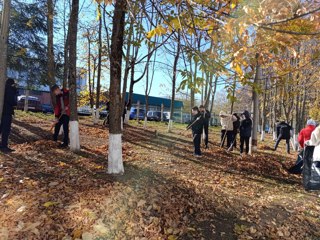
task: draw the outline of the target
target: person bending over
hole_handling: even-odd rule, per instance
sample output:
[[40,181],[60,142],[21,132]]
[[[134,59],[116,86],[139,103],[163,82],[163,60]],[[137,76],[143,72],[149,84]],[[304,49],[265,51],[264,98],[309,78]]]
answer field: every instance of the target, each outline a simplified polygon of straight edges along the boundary
[[61,126],[63,126],[63,130],[64,134],[63,143],[59,146],[62,147],[68,147],[69,139],[69,124],[70,116],[69,95],[69,90],[65,89],[60,89],[59,86],[55,85],[51,88],[52,93],[54,94],[56,98],[56,102],[54,108],[54,112],[56,120],[55,119],[55,124],[53,140],[57,141]]
[[274,147],[274,151],[276,151],[278,146],[281,141],[282,140],[286,140],[287,153],[290,154],[290,143],[291,133],[292,127],[284,121],[281,121],[277,126],[277,139]]

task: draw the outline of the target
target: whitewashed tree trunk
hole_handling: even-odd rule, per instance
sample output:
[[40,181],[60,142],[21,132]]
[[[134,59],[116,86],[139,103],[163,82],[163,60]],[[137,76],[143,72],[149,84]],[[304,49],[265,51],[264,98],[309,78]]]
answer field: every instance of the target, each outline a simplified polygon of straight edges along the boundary
[[25,98],[24,107],[24,111],[27,112],[29,108],[28,103],[29,103],[29,99],[30,91],[27,89],[25,92]]
[[109,134],[109,146],[108,165],[108,173],[111,174],[122,174],[124,173],[124,169],[122,159],[122,135],[120,134]]
[[127,112],[125,115],[125,123],[124,121],[125,124],[129,124],[130,113]]
[[144,129],[148,128],[147,127],[147,117],[145,115],[144,122]]
[[168,125],[168,132],[171,132],[173,127],[173,120],[170,119]]
[[[4,98],[5,90],[5,85],[7,78],[7,53],[8,43],[9,23],[10,13],[11,1],[9,0],[4,0],[3,3],[1,20],[0,39],[0,116],[3,116],[2,115]],[[1,122],[1,117],[0,118],[0,124]]]
[[80,149],[80,144],[79,127],[79,122],[77,121],[70,121],[69,125],[70,127],[70,150],[73,151],[79,151]]
[[70,108],[71,112],[70,117],[70,149],[73,151],[79,151],[80,149],[79,128],[77,108],[77,67],[76,69],[77,61],[77,42],[78,22],[79,4],[79,0],[72,0],[72,8],[70,16],[69,33],[70,41],[68,41],[69,47],[69,71],[70,77],[69,81],[70,91]]
[[110,106],[110,113],[109,136],[109,143],[108,166],[108,174],[123,174],[124,172],[123,162],[122,155],[122,140],[121,121],[123,110],[121,106],[120,91],[121,86],[122,58],[122,53],[124,40],[125,20],[127,0],[118,0],[115,2],[111,43],[110,66],[110,100],[112,104]]
[[264,141],[265,137],[265,131],[262,131],[261,134],[261,141]]
[[91,114],[92,119],[92,123],[95,124],[95,112],[94,108],[91,108],[91,112],[92,116]]
[[96,109],[94,116],[94,123],[95,125],[98,124],[100,116],[100,114],[99,109]]
[[165,121],[164,120],[163,118],[164,112],[164,106],[165,105],[161,104],[161,122]]

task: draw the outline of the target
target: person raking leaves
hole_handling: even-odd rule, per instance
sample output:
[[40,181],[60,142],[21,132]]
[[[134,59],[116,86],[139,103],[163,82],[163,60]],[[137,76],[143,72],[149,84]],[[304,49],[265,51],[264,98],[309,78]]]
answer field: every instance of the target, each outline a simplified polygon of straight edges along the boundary
[[200,148],[201,142],[201,135],[203,131],[204,124],[204,120],[203,116],[200,112],[198,106],[197,108],[196,106],[192,108],[192,115],[193,117],[191,123],[187,126],[186,130],[192,129],[193,138],[194,148],[194,156],[197,157],[201,157],[201,146]]
[[14,107],[17,106],[17,89],[14,80],[10,78],[8,78],[6,82],[5,89],[4,101],[3,106],[3,110],[1,120],[0,129],[0,133],[2,137],[2,141],[0,147],[1,152],[6,153],[12,152],[15,150],[10,149],[8,146],[8,141],[11,130],[12,121],[12,117],[14,114]]
[[205,136],[204,141],[205,146],[206,150],[208,148],[209,138],[209,127],[211,115],[210,111],[206,109],[204,105],[200,105],[199,108],[200,113],[203,115],[204,131]]
[[54,131],[53,140],[57,142],[61,126],[63,126],[63,130],[64,134],[63,143],[59,146],[62,147],[68,147],[69,139],[69,122],[70,116],[69,95],[69,90],[65,89],[60,89],[58,85],[55,85],[51,87],[51,91],[52,93],[55,97],[54,112],[55,118],[54,127]]

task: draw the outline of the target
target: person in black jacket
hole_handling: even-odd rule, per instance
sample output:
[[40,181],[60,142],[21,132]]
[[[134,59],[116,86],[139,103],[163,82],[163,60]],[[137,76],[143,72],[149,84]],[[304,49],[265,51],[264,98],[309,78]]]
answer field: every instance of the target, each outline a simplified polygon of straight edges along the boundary
[[203,105],[200,105],[199,109],[201,114],[202,114],[203,118],[204,128],[205,139],[204,140],[206,150],[208,147],[209,140],[208,136],[209,132],[209,126],[211,115],[210,111],[206,109],[205,108]]
[[12,115],[14,115],[14,107],[17,106],[17,88],[16,88],[14,80],[10,78],[8,78],[6,82],[5,89],[5,93],[3,107],[2,118],[1,116],[0,132],[2,136],[2,140],[1,144],[0,149],[3,152],[10,152],[15,151],[8,147],[8,141],[11,130],[12,119]]
[[201,141],[201,135],[203,131],[204,121],[203,117],[198,108],[199,107],[193,107],[192,110],[192,116],[193,114],[192,122],[188,125],[187,129],[192,129],[193,138],[194,148],[194,156],[196,157],[200,157],[201,155],[201,147],[200,149]]
[[249,143],[251,135],[252,129],[252,121],[250,117],[250,115],[248,111],[244,111],[241,116],[243,118],[240,123],[240,153],[242,156],[244,149],[244,143],[246,146],[246,154],[250,153],[249,152]]
[[240,118],[237,113],[234,113],[233,116],[236,117],[237,120],[233,122],[233,139],[232,148],[230,150],[234,149],[233,148],[233,147],[236,148],[237,148],[237,136],[239,132],[240,124]]
[[284,121],[280,121],[282,122],[278,123],[276,128],[277,132],[277,139],[274,147],[274,151],[276,151],[279,144],[282,139],[286,140],[287,153],[290,154],[290,143],[291,133],[292,127]]

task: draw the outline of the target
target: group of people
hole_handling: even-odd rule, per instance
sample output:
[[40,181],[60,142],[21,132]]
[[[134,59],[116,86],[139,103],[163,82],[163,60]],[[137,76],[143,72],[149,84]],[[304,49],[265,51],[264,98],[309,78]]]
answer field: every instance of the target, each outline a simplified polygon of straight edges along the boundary
[[[236,114],[231,115],[221,111],[219,115],[221,119],[222,130],[221,131],[221,147],[223,147],[226,140],[228,150],[233,152],[233,148],[237,148],[237,136],[240,132],[240,153],[242,154],[245,152],[247,155],[249,152],[249,141],[251,136],[252,126],[252,121],[249,112],[245,111],[239,116]],[[198,107],[196,106],[192,108],[192,120],[186,129],[192,129],[194,149],[194,157],[201,157],[201,137],[204,133],[204,144],[205,148],[208,148],[209,138],[209,127],[211,115],[209,111],[202,105]]]

